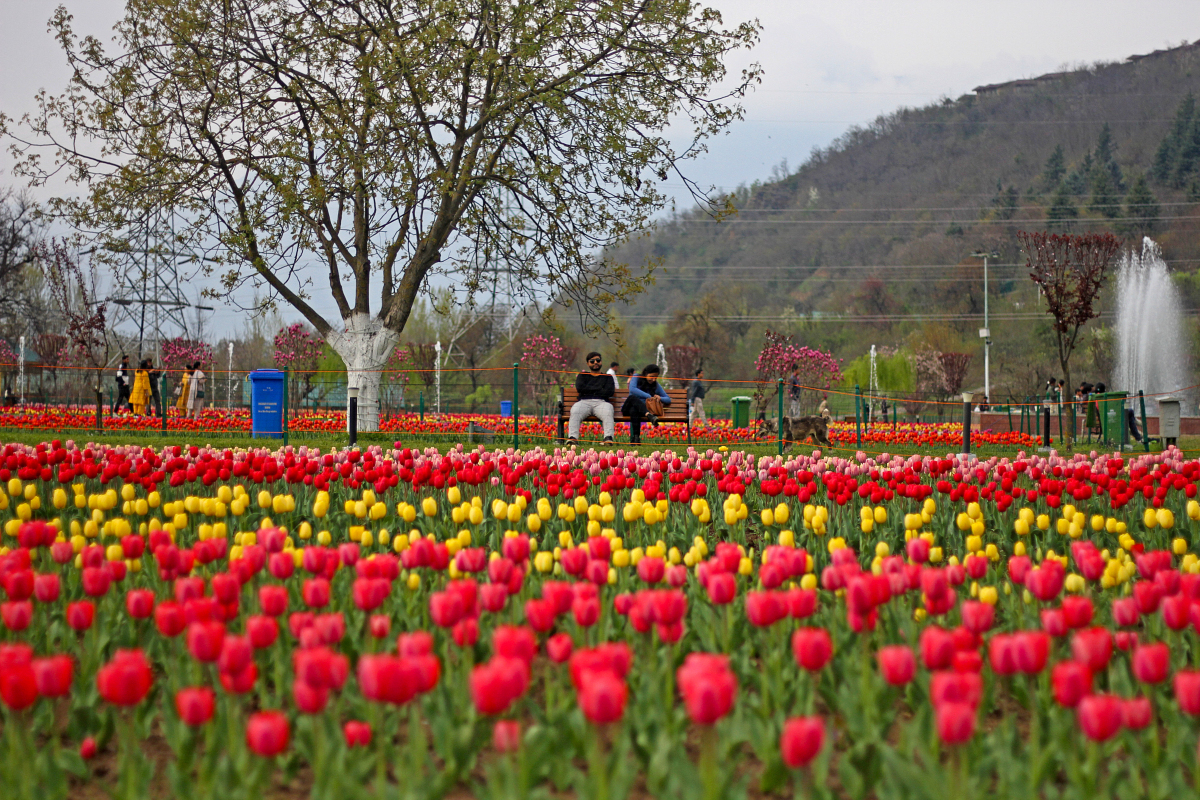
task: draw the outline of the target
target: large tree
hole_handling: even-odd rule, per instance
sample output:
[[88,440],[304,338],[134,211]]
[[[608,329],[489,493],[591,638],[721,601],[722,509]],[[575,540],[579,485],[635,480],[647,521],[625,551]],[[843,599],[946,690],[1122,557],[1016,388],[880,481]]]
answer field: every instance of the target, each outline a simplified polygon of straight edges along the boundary
[[[760,74],[755,66],[726,83],[725,56],[758,41],[757,22],[726,29],[717,11],[680,0],[129,0],[110,53],[95,39],[77,37],[63,8],[50,21],[75,75],[62,97],[44,96],[16,143],[22,173],[38,184],[58,168],[87,188],[84,199],[57,204],[78,226],[119,241],[133,219],[149,207],[173,208],[187,224],[176,232],[184,246],[210,249],[223,294],[244,296],[246,281],[269,287],[268,300],[293,305],[345,361],[350,383],[360,387],[360,426],[374,428],[380,375],[423,285],[435,273],[458,273],[457,285],[470,294],[502,263],[522,289],[572,306],[593,329],[607,324],[607,305],[641,291],[646,273],[594,255],[645,228],[667,200],[657,187],[741,113],[740,97]],[[341,319],[327,320],[311,302],[314,292],[328,293]],[[38,158],[47,142],[54,146],[54,159]],[[327,276],[320,289],[313,273]]]

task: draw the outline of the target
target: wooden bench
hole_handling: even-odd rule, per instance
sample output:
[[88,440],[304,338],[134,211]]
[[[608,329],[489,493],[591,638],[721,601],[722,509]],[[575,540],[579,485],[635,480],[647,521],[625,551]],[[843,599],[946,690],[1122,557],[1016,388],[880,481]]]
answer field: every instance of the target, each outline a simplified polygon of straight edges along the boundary
[[[687,428],[687,442],[691,443],[690,419],[687,406],[687,389],[667,389],[667,393],[671,400],[670,405],[664,404],[665,415],[658,417],[659,422],[685,424]],[[578,392],[573,383],[559,390],[557,433],[560,441],[565,441],[571,408],[579,398]],[[628,393],[627,387],[621,386],[610,401],[614,407],[614,422],[630,422],[630,418],[620,412]],[[593,414],[583,420],[598,420]],[[643,426],[650,424],[648,420],[643,419]]]

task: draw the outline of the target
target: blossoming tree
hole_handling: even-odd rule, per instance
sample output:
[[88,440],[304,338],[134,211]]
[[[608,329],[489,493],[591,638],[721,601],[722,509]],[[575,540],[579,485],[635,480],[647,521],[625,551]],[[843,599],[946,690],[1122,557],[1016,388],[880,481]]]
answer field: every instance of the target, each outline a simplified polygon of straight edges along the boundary
[[575,348],[567,348],[558,337],[533,334],[523,341],[520,362],[522,370],[521,379],[529,388],[531,396],[536,400],[552,401],[554,390],[560,386],[564,378],[572,369],[576,352]]
[[756,414],[764,414],[770,402],[778,396],[778,379],[784,379],[786,390],[794,369],[798,369],[798,377],[801,387],[801,406],[815,410],[823,391],[830,388],[842,378],[841,361],[827,352],[796,344],[793,336],[769,330],[764,333],[764,346],[755,361],[758,381],[754,397]]
[[[294,407],[312,392],[312,384],[322,353],[322,340],[302,323],[294,323],[279,330],[274,338],[273,360],[277,367],[289,369],[291,398]],[[303,392],[299,391],[303,384]]]

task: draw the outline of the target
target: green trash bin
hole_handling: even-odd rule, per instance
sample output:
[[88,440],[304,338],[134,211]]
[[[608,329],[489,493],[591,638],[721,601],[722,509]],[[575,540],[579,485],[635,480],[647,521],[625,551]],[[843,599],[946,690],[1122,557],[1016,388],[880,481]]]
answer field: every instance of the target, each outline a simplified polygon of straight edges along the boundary
[[746,428],[749,426],[751,398],[747,396],[736,396],[731,399],[732,405],[732,424],[734,428]]
[[1098,406],[1100,414],[1101,437],[1104,442],[1114,445],[1122,445],[1122,429],[1124,418],[1124,406],[1128,393],[1124,391],[1111,392],[1099,393],[1094,396]]

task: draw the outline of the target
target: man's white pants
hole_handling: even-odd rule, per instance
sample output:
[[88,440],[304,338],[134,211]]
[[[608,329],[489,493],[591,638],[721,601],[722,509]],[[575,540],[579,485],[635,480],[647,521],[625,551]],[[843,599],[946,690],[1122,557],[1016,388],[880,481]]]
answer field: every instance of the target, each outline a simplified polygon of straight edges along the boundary
[[578,439],[580,427],[584,419],[593,415],[601,421],[605,438],[613,438],[615,425],[614,418],[614,410],[611,403],[603,399],[580,399],[573,404],[571,409],[568,428],[568,437],[572,439]]

